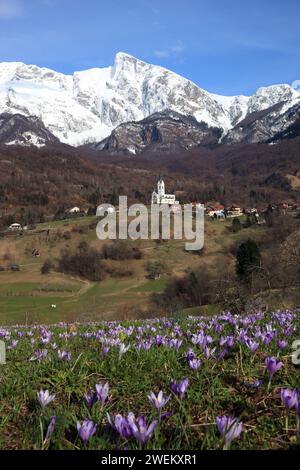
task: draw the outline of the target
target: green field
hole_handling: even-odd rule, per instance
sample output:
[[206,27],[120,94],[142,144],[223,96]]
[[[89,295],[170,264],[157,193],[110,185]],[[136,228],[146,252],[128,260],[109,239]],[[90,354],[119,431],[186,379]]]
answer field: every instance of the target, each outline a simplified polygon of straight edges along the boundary
[[[68,449],[120,450],[127,449],[199,450],[208,449],[299,449],[299,421],[295,407],[287,412],[280,396],[280,389],[289,387],[293,391],[299,384],[299,368],[291,359],[293,341],[299,337],[299,312],[277,312],[263,315],[258,313],[248,318],[229,314],[210,317],[197,317],[177,319],[159,319],[78,325],[67,325],[1,328],[1,336],[7,347],[6,364],[0,365],[0,449]],[[154,430],[145,443],[139,441],[139,435],[133,434],[120,435],[109,423],[107,413],[113,422],[118,413],[125,419],[131,411],[136,417],[144,415],[148,426],[153,422]],[[228,443],[216,425],[217,416],[237,419],[242,431]],[[81,424],[86,419],[97,425],[96,431],[85,444],[77,431],[77,422]],[[109,390],[102,400],[94,395],[89,407],[84,395],[90,390],[94,393],[97,386],[106,384]],[[157,396],[161,390],[168,399],[158,411],[148,398],[151,391]],[[37,393],[46,389],[53,397],[50,403],[40,406]],[[279,369],[270,377],[265,361],[272,356]],[[187,384],[182,395],[170,386],[173,380]],[[53,415],[57,418],[52,434],[46,438],[47,428]],[[254,352],[243,339],[241,333],[255,346]],[[190,362],[191,354],[197,365]],[[67,356],[61,358],[62,350]]]
[[[263,233],[264,228],[258,227],[242,230],[242,234],[232,234],[228,229],[232,221],[220,222],[206,221],[205,232],[205,247],[202,255],[184,250],[184,241],[172,240],[158,244],[154,241],[148,240],[138,242],[143,254],[143,259],[122,262],[132,269],[132,277],[108,278],[101,282],[93,282],[54,272],[41,276],[40,269],[46,259],[57,260],[62,249],[75,249],[79,242],[84,240],[99,250],[105,242],[98,240],[94,228],[90,226],[96,219],[90,217],[40,224],[34,231],[29,231],[22,237],[18,234],[0,239],[0,266],[20,265],[20,272],[4,271],[0,273],[0,324],[9,324],[38,322],[51,323],[61,320],[71,321],[120,319],[144,316],[151,305],[152,294],[163,290],[171,276],[180,276],[188,269],[202,264],[214,269],[218,261],[223,260],[230,264],[235,261],[229,250],[230,244],[242,237]],[[145,264],[150,261],[163,261],[167,267],[167,272],[158,280],[149,280],[145,271]],[[31,255],[34,249],[38,249],[41,255],[37,258]]]

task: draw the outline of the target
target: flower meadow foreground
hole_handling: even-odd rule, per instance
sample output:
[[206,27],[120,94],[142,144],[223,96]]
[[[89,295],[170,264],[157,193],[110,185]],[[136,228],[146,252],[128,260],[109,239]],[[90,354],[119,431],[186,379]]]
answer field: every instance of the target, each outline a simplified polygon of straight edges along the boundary
[[161,449],[167,450],[236,449],[286,449],[300,447],[300,431],[299,427],[300,405],[298,389],[300,382],[299,366],[292,360],[293,344],[299,335],[299,312],[277,311],[273,313],[258,312],[247,316],[237,316],[227,312],[213,317],[190,317],[184,320],[154,319],[146,321],[45,325],[5,327],[0,328],[0,340],[5,342],[7,353],[6,364],[0,366],[0,449]]

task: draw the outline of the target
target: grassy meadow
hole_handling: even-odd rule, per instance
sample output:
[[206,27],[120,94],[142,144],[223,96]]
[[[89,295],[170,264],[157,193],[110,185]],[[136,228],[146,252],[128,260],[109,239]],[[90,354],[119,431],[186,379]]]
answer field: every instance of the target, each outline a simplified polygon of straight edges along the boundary
[[[7,347],[6,365],[0,365],[0,449],[181,449],[277,449],[300,448],[299,419],[295,406],[287,410],[280,390],[299,388],[299,366],[292,363],[293,342],[299,335],[299,312],[277,311],[271,314],[258,313],[241,317],[228,313],[210,317],[191,317],[179,320],[163,319],[85,324],[0,328],[0,337]],[[216,421],[231,417],[239,427],[229,439],[229,429],[223,433]],[[276,366],[276,371],[270,371],[267,365],[268,357]],[[88,426],[89,433],[83,433],[82,426]],[[147,433],[141,424],[146,420]]]
[[[0,271],[0,324],[53,323],[60,321],[84,321],[138,318],[149,315],[152,294],[163,290],[170,277],[184,274],[187,269],[204,264],[213,270],[218,262],[234,264],[234,256],[230,254],[229,246],[237,240],[264,231],[262,227],[248,228],[237,234],[231,233],[228,229],[232,221],[216,222],[205,220],[205,248],[202,254],[184,251],[184,241],[176,240],[160,243],[150,240],[144,240],[130,243],[138,243],[143,253],[142,260],[129,260],[125,262],[109,261],[112,266],[127,265],[131,270],[133,275],[125,277],[107,277],[103,282],[95,282],[51,271],[48,275],[41,275],[40,270],[44,262],[48,259],[55,261],[64,249],[75,249],[81,241],[86,241],[94,248],[101,249],[105,242],[97,239],[93,224],[96,219],[89,217],[51,222],[37,226],[36,230],[25,232],[22,237],[18,234],[0,239],[0,267],[18,263],[21,272]],[[159,280],[148,280],[145,268],[146,262],[162,261],[166,266],[166,271]],[[34,249],[39,250],[40,257],[35,257],[31,254]],[[55,309],[50,306],[56,305]]]

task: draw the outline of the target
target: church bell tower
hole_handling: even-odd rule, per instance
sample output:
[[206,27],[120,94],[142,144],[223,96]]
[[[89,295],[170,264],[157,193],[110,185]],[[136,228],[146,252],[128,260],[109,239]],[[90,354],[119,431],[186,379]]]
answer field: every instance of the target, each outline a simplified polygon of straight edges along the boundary
[[159,198],[161,198],[165,196],[165,186],[162,176],[160,176],[158,182],[158,194]]

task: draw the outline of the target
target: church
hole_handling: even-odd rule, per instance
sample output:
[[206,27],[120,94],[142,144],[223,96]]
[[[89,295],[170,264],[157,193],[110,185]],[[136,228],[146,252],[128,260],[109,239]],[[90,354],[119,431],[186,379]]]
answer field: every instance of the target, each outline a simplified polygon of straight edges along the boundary
[[179,201],[177,201],[175,195],[171,194],[166,194],[165,191],[165,184],[163,179],[160,175],[157,185],[157,192],[154,190],[152,194],[151,204],[163,204],[174,205],[179,204]]

